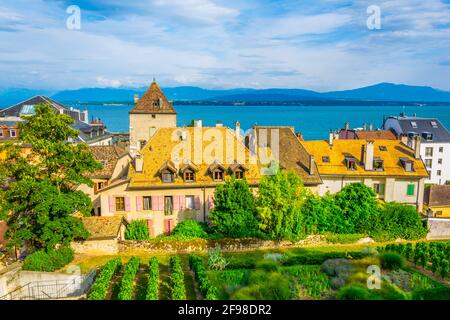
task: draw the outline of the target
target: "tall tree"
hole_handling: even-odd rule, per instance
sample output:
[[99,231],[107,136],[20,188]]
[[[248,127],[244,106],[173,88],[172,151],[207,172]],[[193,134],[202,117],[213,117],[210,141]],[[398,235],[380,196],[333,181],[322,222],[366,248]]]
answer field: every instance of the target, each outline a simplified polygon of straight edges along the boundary
[[232,178],[221,185],[217,186],[214,199],[214,208],[209,214],[209,218],[213,225],[214,230],[226,236],[233,237],[255,236],[258,228],[257,224],[254,197],[246,180],[239,180]]
[[276,174],[264,176],[260,181],[259,192],[256,202],[260,228],[264,233],[275,239],[294,239],[301,235],[302,231],[302,207],[307,197],[308,192],[304,187],[301,178],[293,171],[288,171],[278,170]]
[[79,219],[73,216],[73,212],[79,212],[83,215],[89,215],[92,208],[91,200],[85,193],[76,190],[77,186],[84,184],[92,187],[92,181],[84,175],[89,172],[93,172],[101,168],[101,164],[96,161],[87,145],[70,143],[78,136],[78,131],[69,126],[75,122],[68,116],[56,113],[50,105],[37,105],[35,109],[35,114],[26,118],[26,122],[19,127],[20,131],[18,143],[8,143],[0,147],[0,152],[3,156],[0,160],[0,175],[2,186],[0,190],[0,196],[3,200],[0,204],[0,211],[9,226],[6,234],[9,246],[26,244],[36,248],[52,249],[58,244],[67,245],[73,238],[86,238],[88,234]]

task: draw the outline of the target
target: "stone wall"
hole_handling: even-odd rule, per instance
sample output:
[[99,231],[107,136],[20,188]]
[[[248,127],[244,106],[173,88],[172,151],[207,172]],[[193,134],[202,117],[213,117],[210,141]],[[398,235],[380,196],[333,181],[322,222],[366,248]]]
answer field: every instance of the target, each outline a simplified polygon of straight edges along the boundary
[[119,248],[117,240],[86,240],[88,241],[72,242],[71,246],[76,253],[83,254],[91,254],[106,255],[110,255],[119,253]]
[[450,239],[450,219],[448,218],[428,218],[427,221],[429,232],[427,236],[427,240],[448,239]]

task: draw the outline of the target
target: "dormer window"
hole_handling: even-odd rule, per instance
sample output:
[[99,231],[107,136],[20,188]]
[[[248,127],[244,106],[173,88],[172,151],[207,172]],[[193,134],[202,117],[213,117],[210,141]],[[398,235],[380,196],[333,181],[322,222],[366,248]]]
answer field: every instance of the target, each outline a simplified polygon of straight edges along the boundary
[[174,179],[173,178],[173,173],[169,172],[163,172],[162,175],[162,182],[165,183],[173,183]]
[[213,172],[213,180],[216,181],[223,181],[224,177],[224,172],[222,170],[218,169]]
[[177,171],[175,168],[174,164],[170,161],[165,161],[163,165],[161,167],[158,172],[159,172],[161,179],[163,183],[173,183],[175,178],[175,174]]
[[379,145],[379,150],[382,151],[387,151],[387,147],[382,145],[380,147]]
[[193,164],[190,160],[186,160],[183,165],[180,169],[181,175],[183,178],[184,182],[195,182],[196,178],[196,172],[198,172],[198,170],[197,166]]
[[345,159],[345,163],[347,170],[357,170],[357,159],[351,156],[346,156]]
[[429,132],[422,132],[422,137],[427,141],[432,141],[433,139],[433,134]]
[[373,163],[373,169],[376,171],[383,171],[384,169],[384,161],[380,158],[374,158]]
[[413,172],[414,170],[413,161],[407,158],[401,158],[400,161],[402,166],[406,172]]
[[431,126],[434,128],[438,128],[438,125],[436,121],[431,121]]
[[229,169],[236,179],[244,179],[245,175],[245,171],[249,169],[235,160],[230,166]]
[[411,125],[413,128],[417,128],[417,122],[413,121],[411,121]]

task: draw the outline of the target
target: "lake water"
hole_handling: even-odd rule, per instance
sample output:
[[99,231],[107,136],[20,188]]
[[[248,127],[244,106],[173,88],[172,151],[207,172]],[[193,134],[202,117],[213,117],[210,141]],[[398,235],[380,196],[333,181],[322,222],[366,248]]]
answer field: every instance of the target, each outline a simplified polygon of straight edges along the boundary
[[[294,126],[296,132],[302,132],[305,139],[327,139],[330,129],[342,128],[347,120],[351,127],[362,127],[363,123],[373,123],[374,129],[382,126],[384,116],[397,115],[401,112],[411,115],[415,114],[419,117],[431,117],[438,118],[446,127],[450,129],[450,106],[325,106],[239,106],[193,105],[176,105],[177,117],[177,126],[188,125],[192,119],[203,119],[203,126],[214,126],[218,120],[226,126],[233,127],[238,119],[243,129],[249,129],[254,124],[272,126],[276,125],[285,126]],[[101,118],[111,132],[128,132],[129,126],[128,111],[132,109],[132,105],[94,105],[88,106],[89,120],[93,116]]]

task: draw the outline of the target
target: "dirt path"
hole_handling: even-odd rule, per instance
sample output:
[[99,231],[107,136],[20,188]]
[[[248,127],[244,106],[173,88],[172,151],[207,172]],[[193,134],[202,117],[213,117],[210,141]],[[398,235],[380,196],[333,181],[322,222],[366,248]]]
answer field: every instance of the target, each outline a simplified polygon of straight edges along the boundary
[[123,273],[123,265],[120,270],[113,276],[110,282],[110,286],[105,300],[117,300],[118,290],[119,292],[120,280],[122,279]]
[[188,269],[187,270],[183,270],[184,272],[184,276],[186,291],[186,296],[187,300],[203,300],[202,295],[199,291],[198,286],[195,279],[195,275],[193,271]]
[[424,269],[423,267],[416,265],[413,263],[409,261],[407,262],[408,266],[417,271],[440,283],[447,286],[450,286],[450,281],[442,278],[432,273],[432,271]]
[[159,299],[162,300],[170,300],[170,274],[169,265],[160,263],[159,266]]
[[133,295],[134,300],[145,300],[146,290],[147,290],[148,274],[148,266],[144,265],[140,265],[140,266],[136,275],[135,279],[135,283]]

